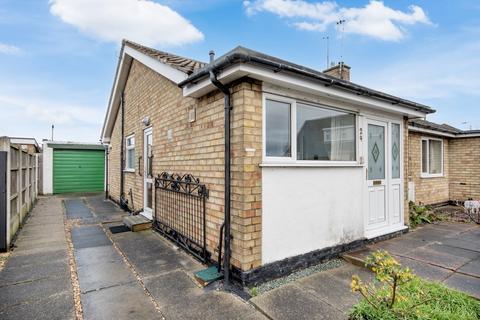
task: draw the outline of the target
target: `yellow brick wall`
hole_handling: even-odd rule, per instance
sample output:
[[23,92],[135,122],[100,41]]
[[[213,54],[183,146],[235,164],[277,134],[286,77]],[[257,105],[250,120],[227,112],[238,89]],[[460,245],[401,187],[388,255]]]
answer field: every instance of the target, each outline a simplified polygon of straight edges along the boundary
[[408,173],[408,181],[413,181],[415,185],[415,203],[434,204],[444,202],[450,200],[449,189],[450,164],[449,159],[449,139],[443,138],[443,157],[444,161],[443,166],[443,177],[425,178],[421,178],[421,165],[422,161],[421,142],[421,137],[429,137],[438,138],[440,137],[410,131],[409,134]]
[[[153,134],[153,174],[157,175],[164,171],[181,174],[190,173],[205,183],[210,192],[206,205],[207,219],[207,245],[212,257],[216,258],[215,250],[218,244],[219,229],[224,219],[224,105],[223,95],[218,90],[199,99],[183,98],[181,89],[174,83],[134,60],[124,92],[125,102],[125,137],[135,133],[136,162],[143,152],[143,132],[145,128],[141,120],[146,116],[150,117]],[[261,160],[261,84],[254,81],[245,80],[231,88],[233,105],[232,118],[232,239],[232,265],[247,271],[261,264],[261,225],[261,172],[258,165]],[[109,159],[109,187],[110,195],[114,200],[119,201],[120,193],[120,158],[121,124],[119,111],[112,135]],[[124,189],[128,199],[130,189],[133,195],[133,205],[135,210],[143,208],[143,178],[137,171],[133,173],[125,172]],[[191,107],[196,109],[196,122],[188,123],[188,111]],[[173,132],[173,141],[167,141],[167,132],[171,128]]]
[[471,198],[476,199],[480,199],[480,138],[458,138],[450,140],[450,194],[450,199],[463,201]]

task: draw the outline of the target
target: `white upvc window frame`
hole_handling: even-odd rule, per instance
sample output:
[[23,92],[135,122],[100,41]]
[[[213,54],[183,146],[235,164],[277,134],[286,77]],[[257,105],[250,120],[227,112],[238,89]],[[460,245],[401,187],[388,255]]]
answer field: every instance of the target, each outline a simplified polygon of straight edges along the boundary
[[[360,129],[360,118],[358,112],[351,110],[300,100],[269,93],[263,93],[262,112],[262,139],[263,147],[262,156],[263,160],[261,166],[267,167],[270,166],[316,167],[347,167],[362,166],[359,160],[360,148],[359,127]],[[355,117],[355,160],[351,161],[312,160],[297,160],[297,103],[308,105],[320,108],[353,114]],[[290,157],[272,157],[266,155],[266,100],[271,100],[290,104],[290,133],[291,153]]]
[[[125,164],[124,171],[129,172],[135,172],[135,134],[130,134],[132,135],[126,136],[125,141]],[[128,155],[129,151],[131,151],[133,150],[134,155],[134,159],[132,164],[129,164],[132,166],[129,166],[128,159],[129,159]],[[133,143],[130,145],[128,145],[129,140],[133,139]]]
[[[421,178],[434,178],[443,177],[444,175],[444,143],[443,139],[439,138],[427,137],[421,137],[420,144],[420,174]],[[429,173],[430,169],[430,150],[429,145],[431,140],[438,141],[440,141],[441,151],[441,172],[439,173],[434,173],[436,174]],[[427,165],[426,172],[424,172],[423,163],[423,141],[427,141],[426,154],[427,159],[426,164]]]

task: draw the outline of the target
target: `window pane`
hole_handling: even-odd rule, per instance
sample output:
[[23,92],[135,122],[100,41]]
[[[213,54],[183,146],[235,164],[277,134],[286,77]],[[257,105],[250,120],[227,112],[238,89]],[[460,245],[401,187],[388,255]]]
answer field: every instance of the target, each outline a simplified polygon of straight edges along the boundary
[[400,178],[400,125],[398,124],[392,124],[392,151],[391,149],[392,155],[392,178],[396,179]]
[[427,140],[422,140],[422,173],[427,173],[428,171],[427,160],[428,162],[427,155]]
[[441,141],[435,140],[429,140],[429,155],[430,157],[429,162],[429,166],[430,174],[438,174],[442,173],[442,166],[441,168],[442,163],[441,156],[442,158],[441,149]]
[[323,160],[346,161],[354,161],[356,157],[355,154],[355,115],[328,109],[302,104],[297,104],[297,160]]
[[127,151],[126,168],[129,169],[134,169],[135,161],[135,150],[133,149],[128,149]]
[[385,127],[371,124],[368,124],[368,180],[385,179]]
[[269,100],[266,101],[266,155],[273,157],[291,157],[291,146],[290,139],[291,135],[290,130],[290,104],[286,103]]

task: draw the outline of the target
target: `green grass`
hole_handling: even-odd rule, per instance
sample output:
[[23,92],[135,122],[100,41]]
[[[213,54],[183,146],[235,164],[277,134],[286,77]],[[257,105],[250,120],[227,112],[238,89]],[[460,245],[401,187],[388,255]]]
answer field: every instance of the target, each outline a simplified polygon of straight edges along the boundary
[[[438,320],[467,320],[480,319],[480,301],[474,299],[463,293],[447,288],[442,284],[426,281],[416,277],[399,288],[399,294],[407,299],[403,301],[397,301],[392,309],[387,308],[384,303],[377,309],[363,299],[352,308],[350,319],[374,320],[372,319],[392,320],[403,319],[408,320],[412,319],[425,320],[433,319]],[[380,299],[386,296],[389,291],[381,289],[378,293]]]

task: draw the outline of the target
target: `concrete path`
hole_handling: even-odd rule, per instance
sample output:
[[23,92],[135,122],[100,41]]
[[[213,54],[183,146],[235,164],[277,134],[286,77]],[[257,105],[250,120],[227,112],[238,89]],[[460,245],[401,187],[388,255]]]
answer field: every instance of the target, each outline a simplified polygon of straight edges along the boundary
[[299,319],[347,319],[350,308],[358,301],[359,297],[350,291],[350,283],[352,275],[356,274],[360,276],[363,281],[370,281],[374,275],[363,268],[346,263],[346,264],[338,268],[320,272],[274,289],[251,299],[251,302],[271,318],[276,320]]
[[205,267],[153,231],[112,233],[108,227],[119,225],[125,213],[112,203],[103,199],[103,195],[85,196],[56,197],[41,197],[20,233],[16,242],[17,246],[0,272],[0,319],[175,319],[266,319],[252,305],[235,295],[221,291],[200,288],[193,279],[192,272]]
[[66,236],[64,226],[64,220],[61,200],[54,197],[39,197],[38,201],[20,232],[15,243],[15,247],[4,268],[0,273],[0,319],[75,319],[74,303],[68,258]]
[[366,248],[349,254],[345,257],[362,264],[365,256],[374,250],[383,249],[389,252],[402,264],[411,268],[416,274],[425,279],[442,282],[449,287],[465,292],[480,299],[480,226],[472,224],[444,222],[437,224],[429,224],[418,228],[400,237],[370,245]]

